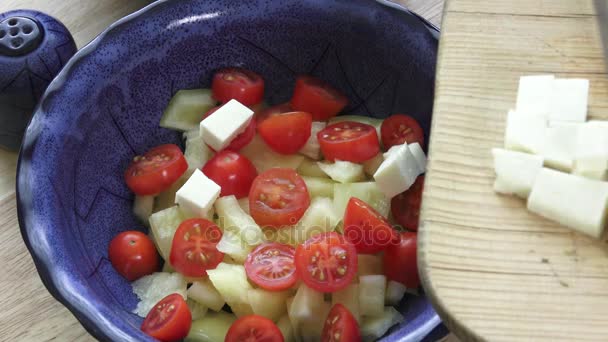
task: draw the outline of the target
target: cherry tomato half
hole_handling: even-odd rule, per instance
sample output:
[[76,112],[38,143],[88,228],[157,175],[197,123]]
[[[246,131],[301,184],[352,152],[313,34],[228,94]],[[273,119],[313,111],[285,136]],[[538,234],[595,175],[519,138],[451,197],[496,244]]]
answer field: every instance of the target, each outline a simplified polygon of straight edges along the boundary
[[418,177],[412,186],[404,192],[394,197],[391,201],[391,212],[397,223],[405,228],[409,230],[417,231],[419,224],[419,215],[420,211],[422,194],[424,186],[424,175]]
[[[243,132],[236,136],[224,150],[229,150],[237,152],[250,143],[253,139],[256,133],[257,123],[255,117],[253,117]],[[217,111],[221,106],[219,106],[211,109],[203,116],[203,120],[210,115]],[[213,152],[217,152],[213,148],[209,147]]]
[[417,288],[420,284],[417,263],[417,234],[412,232],[401,232],[399,243],[391,245],[385,250],[383,260],[384,270],[388,279],[401,283],[409,288]]
[[317,78],[310,76],[299,76],[296,82],[294,93],[291,102],[291,106],[296,110],[311,113],[314,121],[325,121],[337,115],[348,103],[348,99],[340,92],[325,82]]
[[276,105],[262,110],[255,113],[255,117],[259,120],[257,121],[262,121],[263,119],[273,115],[278,114],[290,112],[294,111],[290,104],[288,103],[284,103],[282,104]]
[[220,196],[228,196],[233,195],[237,198],[247,197],[252,184],[257,175],[256,169],[249,159],[235,152],[225,150],[218,153],[203,166],[202,172],[221,187],[221,192]]
[[222,232],[213,222],[206,219],[196,218],[183,221],[175,232],[170,253],[170,263],[177,272],[189,277],[201,277],[207,274],[207,270],[215,268],[223,259],[224,254],[216,249],[216,247],[222,236]]
[[338,160],[358,163],[363,162],[375,156],[379,153],[380,149],[377,133],[373,126],[356,122],[344,121],[328,126],[316,134],[323,154],[325,158],[331,161]]
[[381,126],[381,139],[384,146],[388,149],[393,146],[403,144],[407,142],[409,144],[417,142],[423,147],[424,145],[424,134],[422,129],[418,122],[413,117],[402,114],[395,114],[384,120]]
[[262,244],[249,253],[244,265],[248,278],[260,287],[270,291],[280,291],[291,287],[296,283],[297,279],[296,269],[294,260],[295,254],[295,249],[288,245],[270,242]]
[[163,342],[177,341],[183,339],[188,335],[192,321],[192,316],[186,302],[181,295],[174,293],[164,298],[155,305],[144,319],[141,328],[143,332]]
[[136,194],[142,196],[155,195],[167,189],[184,174],[188,167],[187,162],[182,152],[178,146],[171,144],[157,146],[142,156],[135,156],[125,173],[125,180],[128,187]]
[[378,253],[388,247],[394,241],[398,238],[398,234],[384,217],[373,208],[363,201],[357,198],[353,197],[349,201],[345,210],[344,223],[344,235],[350,242],[354,244],[359,253],[372,254]]
[[212,82],[212,95],[218,102],[225,103],[234,99],[246,106],[251,106],[262,102],[264,94],[264,81],[262,77],[255,72],[241,68],[226,68],[220,70],[215,73]]
[[247,315],[236,320],[229,329],[226,335],[225,342],[283,342],[284,338],[280,330],[270,319],[257,315]]
[[335,304],[331,309],[326,320],[325,321],[322,333],[321,342],[354,342],[361,341],[361,338],[358,323],[350,311],[346,307],[341,304]]
[[310,204],[310,196],[304,180],[297,174],[295,170],[288,168],[272,168],[257,176],[252,185],[249,196],[250,214],[258,225],[269,227],[279,228],[283,226],[292,225],[298,222]]
[[298,275],[307,286],[317,291],[326,293],[333,292],[343,289],[350,284],[357,272],[357,252],[355,246],[339,233],[333,232],[319,234],[312,237],[297,247],[295,257],[296,268]]
[[310,114],[305,112],[288,112],[286,113],[272,114],[266,117],[262,118],[258,125],[258,132],[267,145],[276,152],[282,154],[295,154],[306,144],[311,134],[312,118]]
[[111,263],[118,273],[128,280],[133,281],[156,271],[159,266],[159,258],[154,244],[148,236],[138,231],[127,231],[119,234],[113,238],[109,245],[108,255]]

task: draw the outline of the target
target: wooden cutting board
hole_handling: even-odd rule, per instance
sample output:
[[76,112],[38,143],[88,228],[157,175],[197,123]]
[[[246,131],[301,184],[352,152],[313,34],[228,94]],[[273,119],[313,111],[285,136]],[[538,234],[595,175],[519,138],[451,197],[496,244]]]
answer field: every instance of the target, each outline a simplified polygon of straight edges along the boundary
[[507,110],[514,107],[519,76],[546,73],[562,77],[589,78],[591,84],[589,113],[591,118],[608,120],[608,83],[595,11],[591,0],[448,0],[442,26],[429,165],[422,208],[419,244],[419,264],[427,291],[441,316],[455,333],[464,340],[515,341],[608,341],[608,249],[606,244],[596,242],[527,212],[523,200],[494,194],[492,188],[494,177],[490,148],[502,146]]

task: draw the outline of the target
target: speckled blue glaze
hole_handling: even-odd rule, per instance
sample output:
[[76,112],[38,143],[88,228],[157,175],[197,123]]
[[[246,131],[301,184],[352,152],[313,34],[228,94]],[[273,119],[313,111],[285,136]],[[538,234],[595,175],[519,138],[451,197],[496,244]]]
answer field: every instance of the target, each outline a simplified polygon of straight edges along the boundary
[[[212,71],[223,66],[243,66],[262,74],[267,81],[267,103],[282,103],[290,97],[296,74],[311,73],[326,79],[350,97],[349,113],[381,117],[397,112],[409,113],[420,121],[428,137],[432,105],[438,30],[402,8],[393,8],[383,1],[358,0],[206,1],[187,0],[177,1],[161,0],[115,24],[76,55],[48,88],[26,133],[18,170],[18,211],[22,233],[44,283],[52,294],[72,311],[91,334],[102,340],[127,341],[151,341],[139,329],[142,319],[131,313],[137,300],[128,283],[115,273],[107,259],[107,245],[116,233],[129,229],[145,230],[130,213],[133,197],[123,182],[123,171],[133,156],[161,143],[180,143],[180,134],[158,127],[159,118],[172,95],[179,89],[209,86]],[[425,297],[412,297],[405,299],[400,308],[407,320],[384,336],[383,341],[420,341],[441,322]]]
[[43,37],[38,46],[24,54],[16,56],[0,49],[0,146],[13,150],[17,150],[21,144],[21,138],[30,119],[35,107],[48,85],[69,59],[76,51],[76,46],[72,37],[66,28],[54,18],[39,12],[27,10],[17,10],[0,14],[0,23],[11,17],[24,17],[37,21],[38,27],[34,27],[34,31],[26,35],[20,32],[19,36],[13,37],[8,29],[4,30],[3,42],[8,44],[12,39],[21,37],[27,39],[27,35],[39,33]]

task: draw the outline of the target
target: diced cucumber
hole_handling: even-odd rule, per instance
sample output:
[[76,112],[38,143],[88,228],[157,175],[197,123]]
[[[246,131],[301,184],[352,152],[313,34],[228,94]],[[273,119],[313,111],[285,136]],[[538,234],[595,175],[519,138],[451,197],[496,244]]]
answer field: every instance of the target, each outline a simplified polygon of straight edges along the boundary
[[189,131],[198,128],[204,114],[209,110],[216,105],[216,101],[212,98],[211,89],[194,89],[190,90],[181,90],[176,93],[170,101],[160,121],[160,126],[166,128],[182,131]]
[[208,270],[207,273],[213,285],[218,291],[226,302],[235,304],[248,302],[247,293],[248,295],[248,290],[253,288],[248,281],[244,266],[222,263],[220,263],[216,269]]
[[230,307],[233,313],[239,318],[250,315],[254,314],[253,310],[250,304],[248,303],[235,303],[227,302],[227,303]]
[[188,335],[185,340],[187,342],[220,342],[224,341],[228,331],[236,319],[236,316],[223,311],[219,312],[210,312],[204,317],[193,322]]
[[317,133],[324,129],[328,125],[324,122],[313,122],[311,129],[311,135],[310,137],[302,149],[300,149],[299,153],[304,155],[315,160],[320,160],[322,157],[319,143],[317,137]]
[[382,256],[378,255],[364,254],[357,254],[358,262],[357,274],[359,277],[369,275],[380,275],[384,274],[383,269],[383,261]]
[[346,121],[350,121],[362,123],[370,125],[376,128],[377,134],[380,141],[381,134],[381,126],[383,122],[383,119],[380,119],[363,116],[353,115],[344,115],[340,116],[337,116],[330,119],[328,125],[331,125],[335,123]]
[[331,180],[326,178],[304,176],[302,177],[306,185],[309,193],[311,197],[322,197],[333,198],[334,186],[335,183]]
[[241,264],[244,263],[248,255],[251,251],[252,247],[245,243],[241,238],[241,237],[230,230],[224,230],[222,237],[216,246],[217,250],[225,254],[230,256],[233,260]]
[[225,301],[221,295],[213,285],[207,278],[203,280],[194,282],[188,289],[187,294],[188,298],[190,298],[215,311],[220,311],[224,305]]
[[301,338],[299,334],[299,328],[298,317],[294,316],[296,315],[296,311],[292,309],[295,296],[293,297],[289,297],[286,301],[286,305],[289,319],[291,324],[295,342],[300,342]]
[[321,233],[333,231],[341,218],[336,213],[334,209],[332,200],[324,197],[313,197],[310,205],[298,223],[292,227],[270,230],[266,231],[266,238],[269,240],[287,244],[296,245],[302,243],[313,236]]
[[361,319],[359,300],[359,284],[350,284],[345,288],[339,291],[332,293],[332,306],[338,303],[344,305],[348,309],[359,323]]
[[286,315],[285,315],[279,319],[277,323],[277,326],[281,332],[284,338],[284,342],[293,342],[295,341],[293,329],[291,322],[288,316]]
[[368,342],[375,341],[384,335],[392,326],[401,322],[405,319],[403,317],[393,306],[386,306],[381,315],[374,317],[371,316],[363,318],[362,323],[360,328],[363,341]]
[[[162,272],[170,273],[174,273],[175,271],[175,270],[170,264],[168,260],[165,260],[162,270]],[[157,248],[158,250],[158,247]]]
[[341,183],[350,183],[360,181],[365,179],[364,171],[362,165],[346,161],[342,161],[336,160],[334,163],[322,162],[317,163],[320,169],[328,175],[332,179]]
[[359,304],[361,313],[365,316],[380,316],[383,312],[384,308],[386,285],[386,277],[383,275],[368,275],[359,277]]
[[338,184],[334,184],[334,203],[337,213],[342,217],[343,217],[347,204],[351,197],[356,197],[370,205],[382,215],[382,216],[387,217],[390,207],[390,201],[378,187],[375,182],[359,182],[361,183]]
[[297,169],[298,174],[302,176],[316,177],[323,178],[329,178],[329,176],[318,166],[317,162],[312,160],[308,158],[304,158],[304,159],[301,163]]
[[331,304],[328,302],[323,302],[317,311],[312,319],[300,322],[300,334],[303,342],[316,342],[321,340],[322,332],[324,325],[330,310],[331,310]]
[[252,217],[242,210],[235,196],[226,196],[217,199],[214,206],[219,217],[218,222],[220,226],[226,231],[230,231],[238,235],[246,243],[251,246],[259,245],[263,239],[263,233],[261,229],[253,219]]
[[368,176],[373,177],[373,176],[380,166],[385,159],[383,154],[379,152],[376,156],[364,162],[363,165],[364,171]]
[[181,178],[171,185],[171,187],[166,190],[158,195],[155,200],[154,212],[156,212],[175,206],[175,197],[176,193],[185,183],[188,179],[190,175],[185,174]]
[[165,297],[173,293],[178,293],[186,300],[186,290],[187,284],[183,276],[178,273],[168,273],[158,272],[142,277],[131,284],[133,291],[140,300],[134,312],[136,314],[144,318],[154,306],[156,304]]
[[297,340],[309,341],[320,340],[321,333],[324,322],[330,309],[330,303],[325,302],[323,293],[318,292],[309,288],[305,285],[301,285],[298,290],[289,308],[289,316],[292,323],[297,325],[294,332]]
[[208,310],[208,308],[202,304],[193,300],[189,298],[187,300],[187,304],[190,310],[192,316],[192,320],[196,320],[201,318],[205,316]]
[[194,138],[186,140],[186,146],[184,155],[186,160],[188,164],[188,173],[191,174],[193,173],[195,169],[201,169],[213,155],[213,152],[204,142],[201,136]]
[[250,215],[249,199],[250,198],[246,197],[238,200],[239,205],[243,211],[249,215]]
[[173,237],[178,227],[185,218],[179,207],[174,206],[150,215],[149,220],[152,234],[162,257],[166,260],[169,260],[170,253]]
[[386,292],[385,301],[385,305],[396,305],[400,302],[407,290],[406,286],[398,282],[390,280],[392,281],[388,281]]
[[135,196],[133,207],[133,212],[137,219],[143,223],[147,226],[150,224],[148,220],[153,211],[154,207],[154,196]]
[[196,139],[194,138],[200,137],[200,127],[195,128],[195,129],[184,132],[182,136],[183,140],[187,141],[191,139]]
[[267,291],[263,289],[250,289],[248,292],[248,300],[255,314],[263,316],[276,322],[284,315],[286,314],[286,300],[290,293],[287,291],[281,291],[277,292],[273,291]]
[[297,169],[304,159],[305,157],[297,154],[291,155],[281,155],[271,150],[258,134],[256,135],[251,142],[240,151],[240,153],[251,160],[259,174],[271,168],[279,167]]

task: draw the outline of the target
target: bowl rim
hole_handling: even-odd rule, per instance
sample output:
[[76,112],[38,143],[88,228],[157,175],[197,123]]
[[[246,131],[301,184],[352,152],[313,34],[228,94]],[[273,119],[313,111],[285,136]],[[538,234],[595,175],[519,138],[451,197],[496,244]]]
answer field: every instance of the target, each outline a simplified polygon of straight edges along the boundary
[[[33,247],[31,237],[28,232],[28,227],[33,226],[32,217],[28,213],[32,207],[32,192],[27,181],[28,169],[23,165],[32,161],[32,156],[39,133],[37,126],[41,110],[44,105],[64,84],[69,78],[74,68],[86,57],[92,53],[105,41],[107,36],[120,29],[128,23],[142,17],[155,8],[170,2],[172,0],[156,0],[150,4],[132,13],[121,18],[114,22],[83,47],[66,63],[58,74],[51,82],[40,99],[36,107],[25,131],[19,154],[16,176],[16,196],[18,220],[22,238],[34,262],[37,271],[44,285],[51,295],[71,312],[90,335],[100,340],[111,340],[117,336],[102,329],[98,329],[91,311],[87,309],[86,305],[72,303],[61,291],[61,283],[53,275],[52,267],[44,259],[44,255]],[[428,30],[435,40],[439,40],[440,29],[421,16],[401,5],[388,0],[377,0],[373,2],[412,16],[420,21]],[[423,325],[418,335],[421,340],[442,323],[436,313],[433,318]]]

